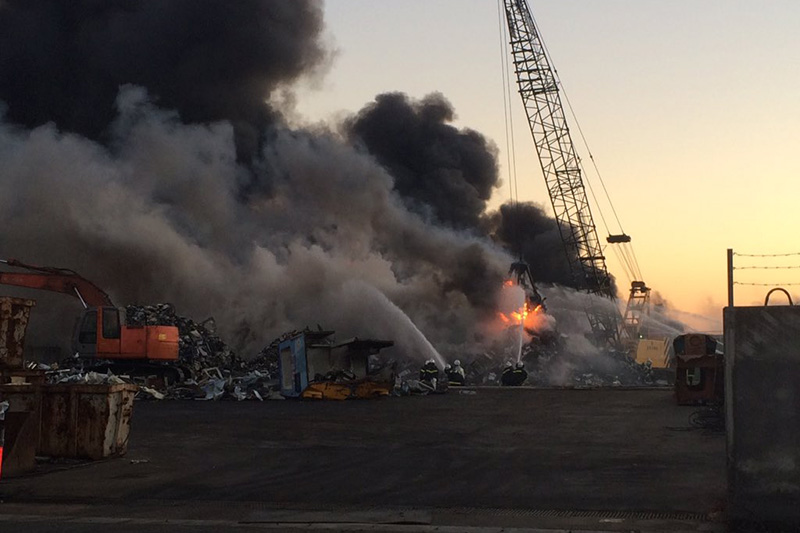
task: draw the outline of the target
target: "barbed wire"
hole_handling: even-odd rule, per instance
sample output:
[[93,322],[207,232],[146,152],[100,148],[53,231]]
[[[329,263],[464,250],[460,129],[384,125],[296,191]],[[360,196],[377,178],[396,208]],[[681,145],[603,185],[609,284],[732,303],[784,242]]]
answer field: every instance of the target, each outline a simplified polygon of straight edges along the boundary
[[772,257],[783,257],[796,256],[800,256],[800,252],[779,254],[748,254],[736,252],[732,252],[734,256],[749,257],[757,257],[761,258]]
[[780,287],[785,286],[800,286],[800,282],[788,283],[764,283],[744,282],[734,281],[733,284],[736,285],[760,286]]
[[756,265],[756,266],[733,267],[734,270],[783,270],[800,269],[800,265],[792,266],[760,266]]
[[[800,270],[800,265],[763,265],[758,264],[754,265],[737,266],[729,265],[734,270],[744,271],[747,270],[753,271],[758,270]],[[764,287],[791,287],[800,286],[800,281],[776,283],[751,282],[731,280],[733,285]],[[800,256],[800,252],[796,252],[775,254],[762,254],[740,253],[731,250],[732,254],[739,257],[758,258],[778,258],[795,257]]]

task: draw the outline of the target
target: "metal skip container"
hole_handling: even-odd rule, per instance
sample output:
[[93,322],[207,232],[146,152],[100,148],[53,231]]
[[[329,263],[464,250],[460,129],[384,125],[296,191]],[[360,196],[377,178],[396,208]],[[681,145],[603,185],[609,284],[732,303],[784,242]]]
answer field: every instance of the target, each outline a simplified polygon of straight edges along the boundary
[[0,445],[3,449],[4,476],[12,476],[35,468],[35,453],[39,435],[38,413],[40,395],[37,387],[31,384],[19,385],[7,385],[7,381],[13,381],[15,376],[25,375],[23,354],[25,335],[31,311],[36,301],[20,298],[0,297],[0,402],[7,402],[4,419],[0,424],[3,428],[5,442]]
[[102,385],[71,385],[49,385],[43,387],[41,410],[41,434],[37,454],[44,456],[92,459],[94,460],[126,454],[134,397],[138,387],[130,384]]
[[30,384],[5,384],[0,386],[0,401],[7,404],[8,408],[5,414],[4,426],[5,432],[3,476],[10,477],[24,473],[35,468],[35,459],[39,438],[39,413],[41,397],[41,390],[38,385]]

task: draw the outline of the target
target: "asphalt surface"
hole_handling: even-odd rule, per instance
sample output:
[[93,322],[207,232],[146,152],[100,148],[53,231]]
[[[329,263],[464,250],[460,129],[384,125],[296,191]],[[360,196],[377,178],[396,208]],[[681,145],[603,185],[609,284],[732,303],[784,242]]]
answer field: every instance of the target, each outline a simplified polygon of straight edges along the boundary
[[725,435],[691,428],[688,419],[694,408],[676,406],[669,390],[547,390],[494,388],[432,396],[339,402],[293,401],[249,402],[136,402],[127,456],[88,464],[42,465],[37,473],[0,481],[0,528],[4,531],[108,531],[192,531],[196,530],[461,531],[625,530],[656,531],[720,531],[725,490]]

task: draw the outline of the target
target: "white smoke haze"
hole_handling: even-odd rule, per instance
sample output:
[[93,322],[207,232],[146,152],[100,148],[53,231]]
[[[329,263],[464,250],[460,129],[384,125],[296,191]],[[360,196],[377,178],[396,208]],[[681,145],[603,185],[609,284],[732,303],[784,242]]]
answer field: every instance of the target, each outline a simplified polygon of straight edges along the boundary
[[[560,332],[583,336],[591,335],[591,329],[586,316],[586,311],[590,295],[571,288],[558,285],[544,285],[539,288],[545,298],[545,303],[548,313],[554,317]],[[595,297],[595,305],[602,306],[613,306],[617,304],[603,298]]]
[[[336,302],[332,302],[340,308],[345,310],[350,316],[342,317],[365,334],[375,336],[387,336],[391,339],[403,339],[402,343],[407,357],[420,364],[429,359],[434,359],[440,369],[444,368],[446,361],[405,313],[374,286],[356,280],[349,281],[343,286],[340,294],[336,295]],[[364,317],[370,317],[366,324]]]
[[[499,277],[506,270],[511,258],[487,240],[429,224],[405,208],[392,190],[393,178],[370,157],[353,149],[333,134],[277,129],[253,170],[237,165],[232,126],[224,122],[207,125],[184,125],[175,113],[154,107],[141,87],[122,87],[110,149],[75,134],[60,133],[51,123],[28,131],[0,122],[0,220],[5,228],[0,238],[1,255],[36,264],[72,268],[108,291],[117,305],[174,302],[179,313],[197,318],[216,317],[222,337],[246,354],[254,353],[284,331],[318,325],[337,330],[340,337],[370,336],[394,339],[400,356],[438,357],[411,322],[442,351],[453,355],[481,349],[479,339],[492,333],[484,326],[484,316],[461,291],[445,288],[448,277],[476,255]],[[246,199],[239,197],[240,183],[255,174],[256,185]],[[74,312],[70,301],[63,312]]]
[[546,379],[548,384],[552,386],[569,386],[574,384],[573,378],[580,373],[595,371],[599,368],[607,372],[615,366],[614,362],[607,353],[602,351],[595,346],[585,337],[581,335],[568,335],[564,340],[565,349],[552,362],[547,368]]
[[657,317],[665,316],[671,325],[676,321],[683,326],[682,328],[673,326],[671,331],[677,331],[676,335],[689,332],[693,332],[717,334],[723,331],[722,314],[722,305],[716,311],[717,316],[709,316],[697,313],[693,313],[670,308],[664,309],[653,315]]
[[[592,333],[586,314],[589,298],[593,298],[595,306],[615,306],[616,304],[607,299],[589,295],[567,287],[553,285],[541,288],[546,297],[547,312],[556,318],[563,345],[557,357],[547,366],[545,379],[549,386],[569,386],[574,384],[573,378],[584,372],[611,372],[620,363],[610,356],[607,351],[601,349],[589,340]],[[606,307],[606,312],[613,307]]]
[[[372,157],[349,146],[336,134],[320,128],[310,131],[274,127],[271,140],[251,169],[237,163],[233,128],[225,121],[204,125],[183,125],[175,112],[155,107],[141,87],[123,86],[117,99],[118,117],[112,126],[113,138],[109,148],[75,134],[62,133],[51,123],[28,131],[0,121],[0,255],[42,265],[72,268],[107,290],[118,305],[173,302],[179,313],[197,318],[216,317],[221,336],[247,357],[287,330],[319,325],[337,330],[339,337],[379,337],[396,341],[396,354],[420,361],[432,357],[439,363],[512,341],[504,352],[519,353],[519,336],[509,341],[493,314],[488,314],[446,280],[477,257],[490,275],[501,280],[513,258],[484,238],[435,225],[408,210],[393,190],[393,178]],[[596,369],[605,356],[585,339],[589,332],[583,293],[556,285],[541,288],[547,298],[548,314],[537,314],[536,331],[556,329],[567,335],[565,356],[553,368],[552,382],[559,385],[590,361]],[[498,309],[506,313],[520,308],[524,297],[501,289]],[[666,318],[659,325],[673,335],[686,330]],[[77,314],[75,304],[64,296],[63,315]],[[246,198],[239,194],[244,181],[253,184]],[[60,331],[59,338],[68,339],[69,331]],[[601,306],[615,303],[599,298]]]
[[[546,302],[549,314],[555,317],[562,344],[557,356],[548,362],[543,381],[550,386],[570,386],[575,384],[574,379],[584,374],[618,377],[623,385],[630,371],[626,362],[613,353],[598,347],[589,340],[592,333],[586,315],[586,310],[591,300],[593,307],[609,313],[614,312],[624,313],[625,300],[614,301],[594,295],[590,295],[571,288],[555,285],[540,287],[541,291],[547,298]],[[641,332],[646,338],[664,338],[671,339],[680,334],[699,330],[681,321],[678,317],[690,315],[670,309],[667,302],[660,298],[659,305],[652,306],[651,315],[643,318]],[[698,319],[703,317],[696,315]]]

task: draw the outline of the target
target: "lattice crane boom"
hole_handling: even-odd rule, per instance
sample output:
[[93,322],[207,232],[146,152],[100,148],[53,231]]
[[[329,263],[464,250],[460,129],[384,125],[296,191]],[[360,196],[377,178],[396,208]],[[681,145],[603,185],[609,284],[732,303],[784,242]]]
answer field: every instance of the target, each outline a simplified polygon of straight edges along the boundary
[[[519,89],[559,230],[574,281],[582,289],[614,301],[615,297],[583,181],[579,158],[576,153],[561,101],[557,78],[548,58],[526,0],[504,0],[512,54]],[[595,338],[615,347],[623,346],[621,336],[626,335],[626,330],[620,327],[620,317],[616,304],[603,306],[590,299],[585,310]]]

